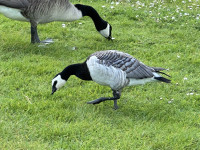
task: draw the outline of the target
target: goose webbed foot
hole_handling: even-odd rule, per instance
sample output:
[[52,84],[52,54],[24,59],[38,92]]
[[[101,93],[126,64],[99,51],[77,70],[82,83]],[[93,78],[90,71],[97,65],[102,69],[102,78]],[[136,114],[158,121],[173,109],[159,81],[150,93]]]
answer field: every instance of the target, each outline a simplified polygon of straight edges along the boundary
[[54,42],[53,39],[47,38],[46,40],[40,41],[40,43],[49,44],[53,43]]
[[114,108],[115,110],[118,109],[117,101],[120,97],[121,93],[122,92],[113,90],[113,97],[102,97],[92,101],[87,102],[87,104],[98,104],[104,101],[110,100],[114,100]]
[[98,104],[102,102],[107,100],[111,100],[111,98],[107,97],[102,97],[100,98],[99,98],[95,100],[87,102],[87,104]]

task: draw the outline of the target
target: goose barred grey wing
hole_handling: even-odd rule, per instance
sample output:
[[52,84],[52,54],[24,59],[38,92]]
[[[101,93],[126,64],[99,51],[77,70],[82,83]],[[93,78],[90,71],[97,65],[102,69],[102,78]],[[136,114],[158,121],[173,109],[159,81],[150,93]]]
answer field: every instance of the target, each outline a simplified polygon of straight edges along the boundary
[[93,54],[89,57],[94,56],[95,56],[99,59],[99,63],[105,65],[105,66],[109,66],[111,65],[116,68],[123,70],[125,73],[126,71],[127,78],[131,78],[140,79],[154,77],[153,72],[156,72],[154,68],[149,67],[145,65],[130,55],[126,53],[121,52],[114,50],[109,50],[107,51],[100,51]]

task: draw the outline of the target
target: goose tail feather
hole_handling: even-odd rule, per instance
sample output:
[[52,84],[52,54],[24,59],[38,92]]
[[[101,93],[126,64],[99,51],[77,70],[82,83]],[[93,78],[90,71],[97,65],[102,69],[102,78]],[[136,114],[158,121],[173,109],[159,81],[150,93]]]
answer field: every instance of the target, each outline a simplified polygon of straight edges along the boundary
[[153,78],[162,82],[169,83],[171,83],[171,80],[168,79],[163,77],[155,77]]
[[157,71],[155,72],[162,74],[163,74],[169,77],[171,77],[171,76],[163,72]]
[[166,70],[167,70],[167,69],[159,67],[150,67],[152,68],[156,71],[155,72],[166,75],[166,76],[171,77],[171,76],[163,72],[160,71]]
[[167,75],[165,76],[171,77],[171,76],[163,72],[162,71],[162,70],[166,70],[166,69],[159,67],[152,67],[155,71],[156,72],[152,74],[154,74],[154,79],[158,80],[159,81],[167,83],[171,83],[171,80],[168,79],[159,75],[160,74]]

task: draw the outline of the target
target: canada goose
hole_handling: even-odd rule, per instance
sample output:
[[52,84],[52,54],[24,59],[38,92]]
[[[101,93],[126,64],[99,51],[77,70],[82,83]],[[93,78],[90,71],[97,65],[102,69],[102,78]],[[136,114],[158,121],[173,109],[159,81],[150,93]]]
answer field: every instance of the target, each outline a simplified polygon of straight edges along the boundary
[[113,97],[102,97],[92,101],[89,101],[88,104],[97,104],[104,101],[109,100],[114,100],[114,108],[116,109],[118,108],[117,104],[117,100],[120,98],[122,89],[126,86],[136,85],[141,84],[145,84],[146,82],[159,81],[163,82],[170,83],[170,80],[163,77],[158,73],[167,75],[161,71],[165,68],[155,67],[150,67],[145,65],[130,55],[116,50],[108,50],[104,51],[99,51],[89,56],[85,62],[78,64],[73,64],[66,67],[63,71],[59,73],[53,78],[52,83],[52,94],[64,85],[68,79],[71,75],[75,75],[79,78],[83,80],[92,80],[99,84],[108,86],[112,89],[113,93]]
[[90,6],[79,4],[74,5],[69,2],[69,0],[0,0],[0,13],[1,13],[7,17],[16,20],[30,22],[31,26],[31,43],[41,43],[39,42],[45,43],[49,41],[40,41],[37,31],[37,25],[41,23],[47,23],[55,21],[68,21],[68,22],[77,20],[83,17],[83,16],[87,16],[91,17],[95,25],[97,31],[103,36],[108,39],[112,39],[111,34],[112,27],[109,23],[102,19],[94,8]]

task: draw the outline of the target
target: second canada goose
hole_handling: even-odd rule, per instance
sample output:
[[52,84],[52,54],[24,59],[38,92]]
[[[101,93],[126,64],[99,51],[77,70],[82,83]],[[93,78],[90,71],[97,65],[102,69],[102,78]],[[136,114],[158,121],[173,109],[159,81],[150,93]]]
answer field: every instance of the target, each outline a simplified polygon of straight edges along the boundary
[[170,83],[170,80],[163,77],[159,74],[166,74],[160,71],[165,70],[165,69],[158,67],[150,67],[145,65],[130,55],[129,54],[114,50],[109,50],[105,51],[100,51],[93,54],[89,56],[85,62],[78,64],[69,65],[69,66],[55,76],[52,81],[52,94],[64,85],[70,76],[74,75],[83,80],[92,80],[99,84],[108,86],[112,89],[113,93],[113,97],[102,97],[92,101],[89,101],[88,104],[97,104],[104,101],[109,100],[114,100],[114,108],[116,109],[118,108],[117,104],[117,100],[120,98],[122,89],[126,86],[130,86],[134,85],[143,84],[154,81],[159,81],[167,83]]
[[31,43],[49,42],[47,41],[40,41],[37,30],[37,26],[38,24],[47,23],[55,21],[68,21],[68,22],[77,20],[83,17],[84,16],[90,16],[93,21],[97,31],[103,36],[108,39],[112,39],[111,35],[111,31],[112,29],[111,25],[100,17],[98,13],[93,7],[85,5],[79,4],[74,5],[67,0],[0,0],[0,13],[9,18],[16,20],[30,22],[31,26]]

